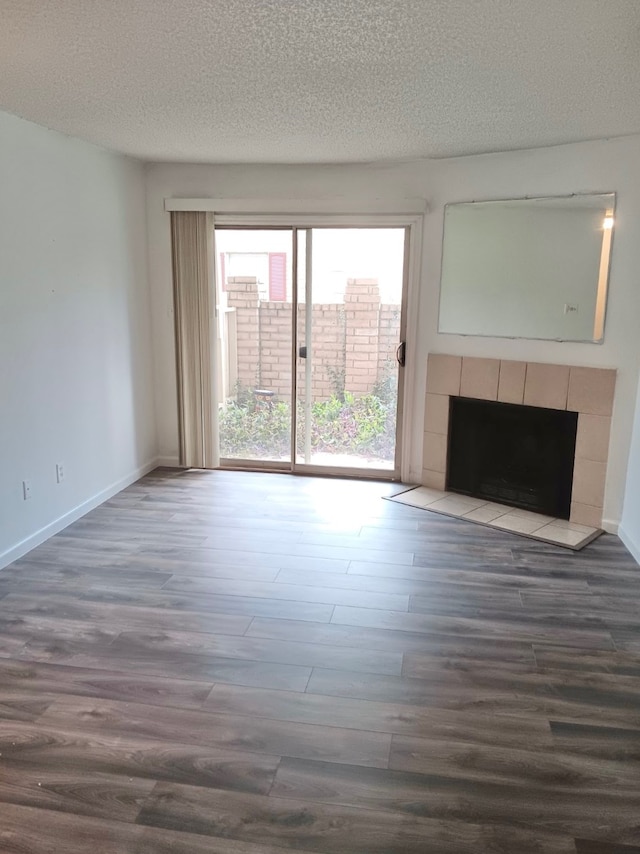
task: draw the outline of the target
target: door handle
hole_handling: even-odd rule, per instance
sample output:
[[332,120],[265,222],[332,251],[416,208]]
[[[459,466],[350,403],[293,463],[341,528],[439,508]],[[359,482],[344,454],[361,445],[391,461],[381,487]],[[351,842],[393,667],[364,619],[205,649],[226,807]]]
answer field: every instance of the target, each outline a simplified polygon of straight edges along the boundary
[[406,342],[402,341],[398,346],[396,352],[396,359],[400,367],[404,367],[406,363]]

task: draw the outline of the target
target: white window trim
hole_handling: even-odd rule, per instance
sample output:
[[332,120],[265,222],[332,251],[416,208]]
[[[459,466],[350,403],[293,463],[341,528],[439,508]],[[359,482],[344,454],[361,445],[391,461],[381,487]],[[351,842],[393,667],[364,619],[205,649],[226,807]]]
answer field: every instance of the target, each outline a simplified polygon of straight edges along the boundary
[[312,199],[244,199],[212,198],[164,198],[164,211],[204,211],[219,214],[261,214],[272,215],[276,214],[303,215],[325,214],[329,215],[344,214],[390,214],[423,214],[428,212],[427,200],[423,198],[411,198],[384,200],[374,197],[349,200],[342,198]]

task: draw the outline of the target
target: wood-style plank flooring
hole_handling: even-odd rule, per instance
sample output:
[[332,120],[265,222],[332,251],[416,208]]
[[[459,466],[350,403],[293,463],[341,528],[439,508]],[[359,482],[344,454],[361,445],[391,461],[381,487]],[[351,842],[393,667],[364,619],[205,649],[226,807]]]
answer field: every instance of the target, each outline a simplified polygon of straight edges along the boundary
[[528,854],[635,854],[640,853],[640,569],[616,537],[607,534],[578,554],[381,499],[395,490],[387,484],[234,472],[178,472],[158,469],[0,573],[0,851],[4,854]]

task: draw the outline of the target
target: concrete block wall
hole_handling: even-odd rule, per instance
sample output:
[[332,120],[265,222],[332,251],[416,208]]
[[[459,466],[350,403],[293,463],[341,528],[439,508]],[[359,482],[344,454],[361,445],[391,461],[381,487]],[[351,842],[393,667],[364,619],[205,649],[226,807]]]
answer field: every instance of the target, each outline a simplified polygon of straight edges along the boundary
[[396,353],[400,338],[401,307],[399,305],[381,304],[380,308],[378,332],[378,381],[383,383],[397,368]]
[[377,378],[378,360],[378,330],[380,303],[379,287],[376,279],[348,279],[345,294],[346,339],[345,390],[361,396],[370,392]]
[[[313,304],[312,396],[314,401],[325,400],[341,389],[360,395],[371,392],[378,381],[385,379],[392,367],[399,338],[400,307],[396,305],[381,305],[378,284],[375,279],[348,279],[345,293],[345,303]],[[276,301],[260,301],[256,277],[232,277],[227,280],[228,306],[236,310],[238,382],[247,389],[258,388],[273,391],[278,400],[289,401],[291,386],[291,303]],[[298,310],[298,333],[300,345],[304,343],[306,307],[303,303]],[[305,374],[305,360],[298,359],[298,382],[300,390],[304,390]]]
[[227,280],[227,295],[228,307],[236,309],[237,367],[237,374],[238,382],[243,386],[254,389],[258,384],[258,377],[256,373],[260,358],[259,316],[258,312],[259,304],[257,281],[255,277],[232,277]]

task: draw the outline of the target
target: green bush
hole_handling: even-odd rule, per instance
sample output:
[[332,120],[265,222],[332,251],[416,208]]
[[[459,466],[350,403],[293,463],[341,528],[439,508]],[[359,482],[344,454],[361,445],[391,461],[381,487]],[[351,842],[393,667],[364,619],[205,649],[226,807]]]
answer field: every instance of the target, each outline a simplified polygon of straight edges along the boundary
[[288,403],[277,403],[261,407],[251,403],[241,404],[230,402],[222,409],[219,416],[219,427],[221,443],[221,456],[234,458],[241,457],[251,458],[256,457],[277,458],[288,454],[290,443],[290,409]]
[[[312,405],[311,446],[313,452],[342,454],[392,460],[395,442],[396,397],[387,386],[382,395],[373,393],[358,398],[347,392],[339,396],[335,394],[327,401],[316,402]],[[289,454],[291,424],[289,403],[259,403],[249,395],[238,395],[239,402],[230,402],[221,409],[219,419],[222,457],[273,458],[285,457]],[[306,430],[304,405],[298,404],[298,446],[303,448]]]

